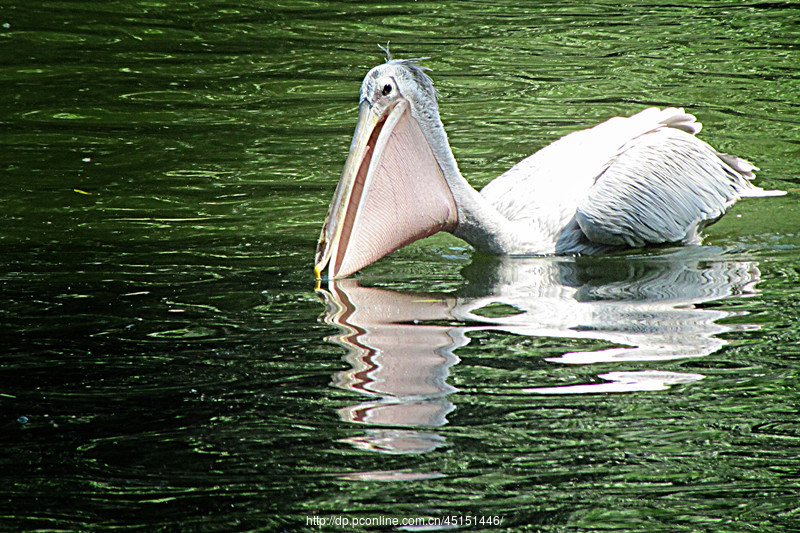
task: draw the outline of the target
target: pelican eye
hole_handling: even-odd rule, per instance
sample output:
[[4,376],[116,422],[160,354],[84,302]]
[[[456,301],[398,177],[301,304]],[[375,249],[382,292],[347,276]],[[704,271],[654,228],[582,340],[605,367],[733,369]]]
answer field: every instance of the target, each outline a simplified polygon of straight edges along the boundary
[[392,91],[392,85],[388,83],[384,85],[382,89],[382,95],[384,96],[388,96]]

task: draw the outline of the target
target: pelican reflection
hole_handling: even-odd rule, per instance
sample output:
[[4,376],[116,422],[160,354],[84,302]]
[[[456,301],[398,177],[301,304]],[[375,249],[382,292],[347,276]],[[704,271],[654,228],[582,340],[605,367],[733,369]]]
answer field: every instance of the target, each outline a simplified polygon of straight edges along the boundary
[[[339,410],[342,420],[378,426],[383,429],[370,430],[362,437],[347,440],[359,448],[392,453],[422,453],[443,445],[445,440],[435,433],[394,428],[443,426],[447,421],[445,416],[455,408],[447,396],[457,390],[446,382],[450,367],[459,361],[453,350],[469,341],[453,325],[436,325],[431,322],[452,320],[450,313],[458,299],[448,295],[407,293],[360,286],[355,278],[330,282],[328,290],[319,291],[328,304],[324,321],[338,326],[342,332],[327,339],[348,349],[346,359],[352,368],[334,375],[333,385],[358,392],[373,400]],[[458,341],[451,335],[461,335],[463,340]]]
[[[386,453],[424,453],[447,443],[434,429],[447,424],[447,415],[456,408],[449,397],[457,390],[447,382],[451,367],[460,361],[453,351],[468,344],[473,331],[493,331],[525,336],[606,341],[612,347],[574,352],[566,340],[563,354],[546,360],[563,364],[620,363],[621,369],[597,375],[604,382],[566,385],[533,383],[519,392],[542,394],[567,394],[652,391],[703,379],[701,374],[658,370],[658,362],[679,358],[700,357],[714,352],[726,343],[719,335],[736,327],[719,323],[733,312],[697,305],[737,295],[751,295],[760,274],[756,262],[731,259],[706,247],[656,255],[593,258],[521,257],[476,258],[464,269],[465,285],[451,293],[420,293],[362,286],[357,279],[331,280],[326,288],[318,291],[326,303],[325,321],[341,329],[327,340],[344,347],[349,368],[334,375],[333,385],[369,397],[366,401],[341,409],[338,414],[345,421],[372,426],[360,436],[345,440],[356,447]],[[624,370],[625,363],[651,361],[652,369]]]

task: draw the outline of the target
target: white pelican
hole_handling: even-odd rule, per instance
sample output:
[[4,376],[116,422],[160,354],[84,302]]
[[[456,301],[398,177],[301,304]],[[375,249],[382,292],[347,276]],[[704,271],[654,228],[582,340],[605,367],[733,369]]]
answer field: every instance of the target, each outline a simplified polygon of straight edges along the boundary
[[657,243],[700,243],[699,231],[720,218],[740,197],[775,195],[781,191],[765,191],[749,183],[757,168],[745,160],[719,152],[695,136],[702,124],[681,108],[649,108],[629,117],[615,117],[589,129],[573,132],[528,157],[478,191],[471,187],[459,170],[440,119],[434,86],[417,59],[401,60],[391,59],[367,72],[361,87],[359,116],[350,150],[317,245],[314,270],[318,280],[327,266],[330,279],[348,276],[399,248],[440,231],[447,231],[489,254],[530,255],[593,253],[623,247],[640,247]]

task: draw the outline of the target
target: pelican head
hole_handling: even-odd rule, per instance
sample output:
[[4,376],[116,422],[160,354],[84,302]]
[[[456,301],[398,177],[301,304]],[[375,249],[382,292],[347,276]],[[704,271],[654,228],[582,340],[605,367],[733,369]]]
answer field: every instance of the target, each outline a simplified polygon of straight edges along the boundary
[[454,163],[439,116],[435,90],[430,79],[416,60],[390,60],[369,71],[361,85],[358,121],[344,168],[319,239],[315,260],[315,273],[318,279],[327,266],[329,278],[344,277],[410,243],[443,230],[452,231],[457,223],[457,208],[443,169]]

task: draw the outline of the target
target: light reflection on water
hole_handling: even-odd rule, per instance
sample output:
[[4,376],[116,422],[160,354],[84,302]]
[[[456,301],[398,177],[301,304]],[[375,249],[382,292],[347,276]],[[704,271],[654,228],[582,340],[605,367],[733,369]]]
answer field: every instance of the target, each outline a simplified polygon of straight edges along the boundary
[[[700,303],[753,294],[760,275],[756,262],[712,256],[713,249],[691,248],[668,254],[647,257],[569,258],[499,258],[475,262],[463,270],[468,285],[452,293],[417,293],[362,286],[357,279],[331,280],[318,291],[327,305],[323,320],[342,331],[326,339],[347,349],[345,359],[351,368],[333,375],[332,385],[369,397],[367,401],[338,410],[341,420],[371,426],[360,436],[343,440],[360,449],[391,454],[427,453],[447,443],[433,428],[444,426],[455,407],[450,397],[459,391],[447,383],[452,367],[461,361],[454,351],[471,343],[470,334],[478,331],[511,333],[518,336],[600,340],[613,346],[594,350],[572,351],[545,360],[553,363],[586,365],[597,363],[617,363],[622,369],[597,375],[601,383],[553,384],[532,383],[519,392],[543,394],[584,394],[616,392],[657,391],[703,379],[703,374],[659,370],[659,362],[710,355],[727,343],[719,335],[734,328],[718,322],[732,315],[729,311],[699,307]],[[647,370],[625,371],[625,364],[648,361]],[[737,325],[741,329],[755,326]]]

